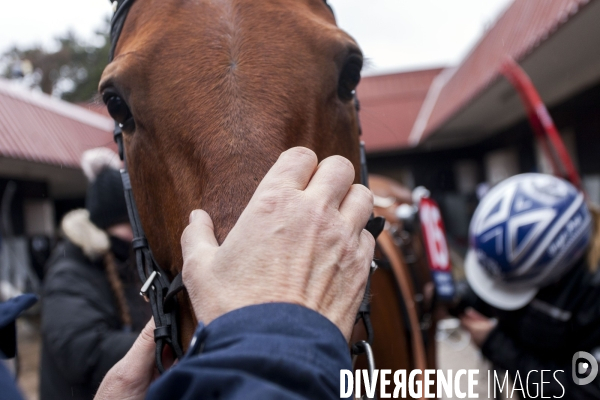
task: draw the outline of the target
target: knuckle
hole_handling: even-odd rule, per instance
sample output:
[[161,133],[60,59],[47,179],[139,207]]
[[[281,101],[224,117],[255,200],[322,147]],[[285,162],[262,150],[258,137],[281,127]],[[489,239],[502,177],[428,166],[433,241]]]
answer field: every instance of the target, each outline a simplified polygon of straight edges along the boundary
[[356,200],[361,209],[365,212],[371,213],[374,206],[374,196],[371,190],[365,186],[361,184],[354,184],[351,189],[351,194],[356,197]]
[[154,344],[154,341],[153,330],[145,329],[143,329],[140,335],[142,340],[147,343],[152,344]]
[[344,240],[343,250],[345,255],[351,260],[356,259],[358,254],[359,254],[359,250],[358,243],[354,240],[346,240],[348,239]]
[[345,167],[350,169],[354,169],[354,167],[352,163],[346,158],[342,156],[338,155],[334,155],[328,158],[330,158],[330,159],[340,163],[345,166]]
[[107,374],[106,378],[108,382],[113,382],[113,388],[123,388],[128,387],[134,383],[135,379],[132,375],[130,368],[128,368],[121,363],[116,365],[116,368],[111,369]]
[[265,190],[256,197],[256,203],[257,211],[261,213],[269,214],[283,206],[286,202],[286,197],[283,191],[279,189],[275,188],[273,189]]
[[294,147],[287,150],[282,153],[281,157],[289,158],[293,160],[294,159],[306,159],[313,160],[316,164],[317,158],[315,152],[310,149],[303,147],[297,146],[299,147]]
[[350,174],[354,175],[354,165],[346,158],[342,156],[338,155],[327,157],[322,163],[324,167],[330,167],[336,170],[336,172]]
[[213,228],[213,224],[212,220],[207,212],[203,210],[195,210],[193,213],[193,220],[191,224],[192,225],[205,225],[212,229]]
[[362,196],[364,197],[365,202],[369,203],[372,205],[374,202],[374,197],[373,193],[370,189],[365,186],[361,184],[355,184],[351,187],[355,190]]

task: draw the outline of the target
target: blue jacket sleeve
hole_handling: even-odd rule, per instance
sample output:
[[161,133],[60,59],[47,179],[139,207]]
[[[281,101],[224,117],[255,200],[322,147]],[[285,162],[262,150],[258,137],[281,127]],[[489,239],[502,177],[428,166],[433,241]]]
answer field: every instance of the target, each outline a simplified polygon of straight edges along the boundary
[[0,399],[5,400],[24,400],[19,390],[16,382],[14,378],[8,370],[0,360]]
[[294,304],[272,303],[247,307],[233,311],[215,320],[206,327],[200,324],[189,351],[181,361],[152,385],[147,398],[151,400],[166,399],[208,399],[217,398],[225,400],[242,399],[339,399],[339,378],[341,369],[352,369],[348,345],[338,328],[327,319],[314,311]]

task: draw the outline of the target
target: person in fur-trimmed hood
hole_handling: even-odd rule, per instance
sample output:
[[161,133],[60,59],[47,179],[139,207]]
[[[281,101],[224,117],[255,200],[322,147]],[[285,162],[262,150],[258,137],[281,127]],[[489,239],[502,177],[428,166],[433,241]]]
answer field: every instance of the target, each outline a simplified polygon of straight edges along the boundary
[[151,309],[138,294],[140,283],[133,264],[130,260],[132,232],[129,222],[119,170],[121,164],[117,155],[106,147],[86,151],[82,158],[82,168],[90,183],[86,198],[86,209],[73,210],[63,218],[61,225],[65,240],[57,246],[47,265],[47,274],[44,282],[42,301],[42,326],[43,346],[42,350],[40,396],[41,400],[70,399],[92,399],[101,381],[108,370],[127,353],[139,333],[151,316]]

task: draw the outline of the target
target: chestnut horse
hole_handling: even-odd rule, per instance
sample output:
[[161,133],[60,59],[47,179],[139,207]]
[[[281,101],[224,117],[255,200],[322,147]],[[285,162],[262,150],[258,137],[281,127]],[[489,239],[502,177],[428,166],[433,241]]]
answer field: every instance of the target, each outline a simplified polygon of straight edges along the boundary
[[[222,242],[249,201],[259,182],[283,151],[294,146],[304,146],[313,149],[320,160],[332,155],[341,155],[353,162],[358,183],[361,172],[358,117],[353,100],[354,91],[360,79],[363,56],[356,42],[336,25],[334,15],[323,0],[138,0],[131,3],[114,51],[114,60],[105,68],[99,88],[104,98],[119,99],[109,110],[122,127],[125,152],[135,199],[150,248],[158,264],[173,276],[181,270],[182,258],[179,241],[192,209],[204,209],[213,218],[217,240]],[[393,268],[382,268],[373,274],[372,301],[375,336],[374,350],[378,368],[401,369],[433,367],[425,364],[414,290],[407,270],[401,278],[396,270],[405,266],[398,248],[384,250],[388,258],[394,259]],[[187,298],[179,295],[181,342],[187,345],[197,323]],[[362,335],[359,326],[355,337]]]

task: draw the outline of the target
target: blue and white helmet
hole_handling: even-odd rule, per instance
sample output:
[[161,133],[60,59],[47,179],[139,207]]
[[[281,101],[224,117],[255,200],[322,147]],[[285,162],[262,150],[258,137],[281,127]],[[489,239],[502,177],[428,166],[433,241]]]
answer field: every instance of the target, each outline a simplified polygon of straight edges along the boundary
[[590,242],[591,234],[591,216],[585,202],[584,195],[568,182],[550,175],[530,173],[514,176],[500,183],[488,192],[477,207],[470,226],[470,247],[465,264],[467,280],[477,295],[489,304],[500,309],[511,310],[522,308],[534,298],[539,289],[560,279],[584,254]]

